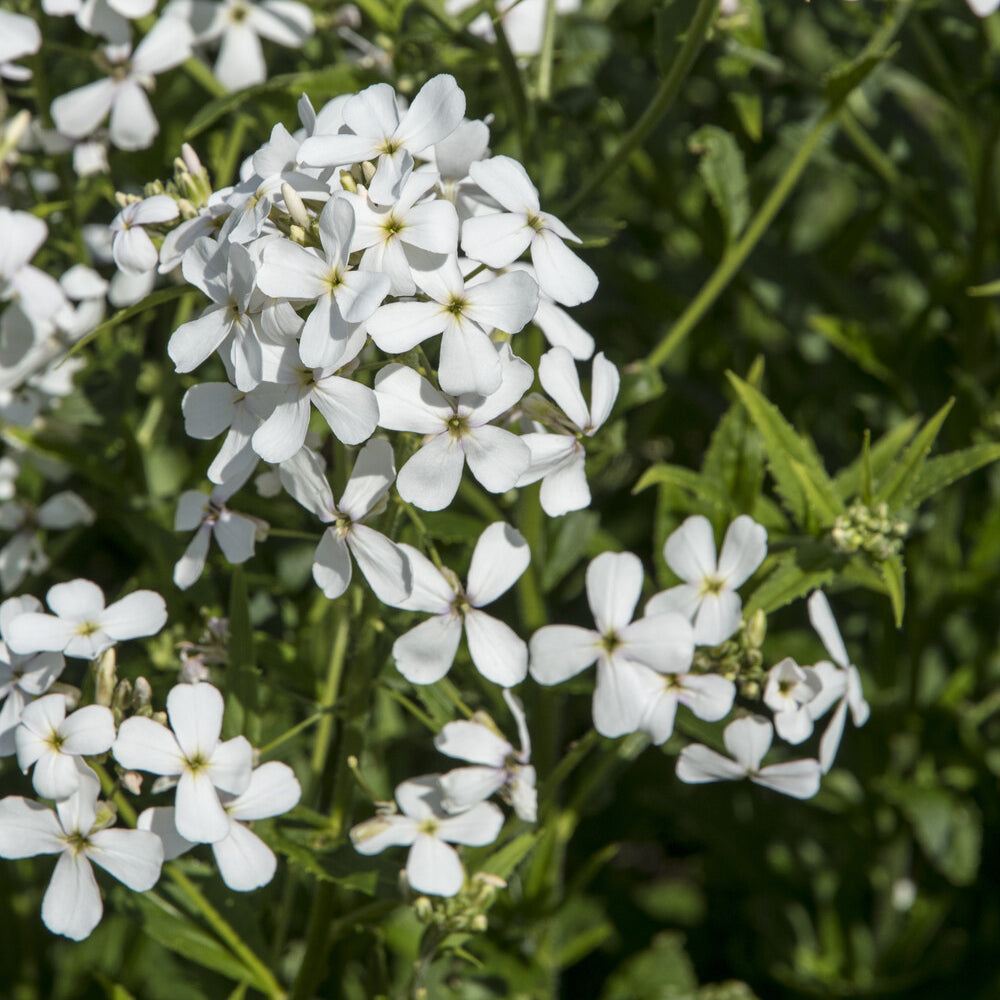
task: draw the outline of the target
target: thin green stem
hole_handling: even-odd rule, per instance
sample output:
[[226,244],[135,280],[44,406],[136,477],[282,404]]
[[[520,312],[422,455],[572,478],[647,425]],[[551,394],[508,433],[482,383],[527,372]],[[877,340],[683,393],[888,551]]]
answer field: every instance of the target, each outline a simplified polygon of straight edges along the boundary
[[529,106],[525,93],[521,73],[509,44],[502,22],[502,16],[498,11],[494,0],[486,0],[486,7],[495,28],[497,53],[502,73],[506,79],[511,96],[521,149],[521,159],[525,157],[529,144],[529,138],[531,131],[529,124]]
[[401,692],[383,683],[379,687],[394,700],[432,732],[436,734],[439,730],[438,724],[414,702]]
[[322,709],[298,723],[268,743],[259,748],[259,756],[265,757],[287,741],[320,721],[332,711],[332,705],[330,708]]
[[552,76],[555,48],[556,0],[546,0],[545,15],[542,44],[539,57],[537,79],[537,96],[540,101],[547,101],[551,98],[552,86]]
[[643,143],[672,105],[703,46],[717,9],[718,0],[700,0],[682,45],[675,60],[643,113],[619,144],[617,149],[582,186],[558,214],[564,217],[571,216],[626,163],[631,153]]
[[348,601],[340,605],[327,673],[319,705],[319,711],[321,715],[311,758],[311,768],[314,784],[318,785],[326,764],[333,736],[335,719],[332,713],[332,709],[337,700],[343,673],[350,631],[351,615]]

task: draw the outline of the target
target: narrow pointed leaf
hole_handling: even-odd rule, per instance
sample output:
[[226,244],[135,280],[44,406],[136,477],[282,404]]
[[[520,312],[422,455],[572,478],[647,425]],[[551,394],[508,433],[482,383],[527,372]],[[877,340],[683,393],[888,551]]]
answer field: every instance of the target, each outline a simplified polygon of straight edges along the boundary
[[924,467],[927,456],[954,402],[953,397],[929,420],[906,448],[896,463],[889,468],[880,482],[874,498],[876,502],[885,502],[892,508],[897,508],[905,503],[911,488]]

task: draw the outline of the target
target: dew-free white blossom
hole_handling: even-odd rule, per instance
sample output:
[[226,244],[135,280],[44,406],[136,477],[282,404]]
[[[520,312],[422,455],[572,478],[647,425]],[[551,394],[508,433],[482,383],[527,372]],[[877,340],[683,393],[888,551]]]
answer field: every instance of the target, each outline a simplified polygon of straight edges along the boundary
[[831,707],[837,705],[821,738],[819,758],[824,774],[831,768],[842,738],[848,710],[856,727],[862,727],[869,719],[870,709],[864,697],[860,676],[856,666],[851,662],[828,600],[822,591],[815,591],[808,600],[808,611],[810,620],[832,661],[821,661],[814,665],[813,669],[821,684],[821,690],[809,704],[808,709],[813,721],[822,718]]
[[440,570],[419,551],[404,543],[400,545],[408,560],[412,579],[412,595],[397,605],[408,610],[428,612],[433,616],[396,639],[392,651],[398,669],[413,684],[431,684],[444,676],[451,667],[464,631],[472,660],[479,672],[490,681],[508,687],[521,683],[527,672],[527,647],[523,640],[505,623],[481,610],[504,594],[520,577],[530,562],[530,550],[522,535],[504,522],[494,522],[483,531],[474,548],[466,585],[462,585],[453,572]]
[[113,716],[109,708],[95,704],[81,707],[67,715],[65,698],[60,694],[45,694],[24,707],[15,737],[18,764],[24,774],[34,766],[32,778],[35,791],[42,798],[57,800],[67,798],[80,788],[81,774],[89,770],[79,758],[106,753],[110,748],[116,736]]
[[682,673],[691,663],[694,647],[691,624],[674,611],[631,620],[640,596],[644,577],[641,560],[632,553],[605,553],[592,560],[585,575],[588,600],[597,628],[593,630],[571,625],[548,625],[535,632],[530,641],[531,676],[542,685],[557,685],[597,662],[597,678],[592,704],[595,729],[604,736],[615,737],[639,730],[654,691],[663,690],[663,675]]
[[360,854],[372,855],[392,846],[410,847],[405,870],[407,880],[414,891],[447,897],[455,896],[464,884],[465,874],[459,855],[450,844],[455,843],[473,846],[485,846],[495,840],[503,824],[503,812],[492,803],[480,802],[462,813],[452,814],[445,809],[439,775],[425,775],[400,783],[394,794],[402,813],[383,813],[355,826],[350,833],[353,845]]
[[42,38],[39,26],[32,17],[0,9],[0,78],[4,77],[15,80],[24,80],[31,77],[30,70],[12,65],[15,60],[36,53],[41,46]]
[[797,744],[809,738],[813,731],[813,718],[810,712],[809,705],[821,691],[821,681],[814,668],[800,666],[790,657],[786,657],[770,669],[763,696],[764,703],[774,714],[774,726],[779,736],[788,743]]
[[561,408],[562,414],[556,414],[556,433],[531,432],[521,436],[531,453],[531,464],[517,484],[523,486],[541,479],[540,500],[543,510],[553,517],[590,506],[591,496],[585,473],[585,450],[579,438],[593,436],[605,423],[617,398],[620,382],[618,369],[600,353],[594,358],[592,368],[591,401],[589,407],[583,397],[578,373],[570,350],[557,346],[544,354],[539,363],[539,378],[546,391]]
[[328,525],[316,550],[313,562],[313,577],[328,599],[335,599],[346,591],[352,576],[352,555],[376,596],[385,603],[396,604],[406,600],[412,590],[410,563],[399,547],[386,536],[362,522],[383,510],[388,491],[396,476],[392,446],[380,437],[369,441],[359,453],[339,504],[335,502],[322,461],[314,451],[304,447],[278,469],[282,484],[297,501]]
[[42,652],[24,655],[13,653],[9,648],[6,641],[10,623],[21,614],[41,611],[42,605],[35,597],[27,596],[7,598],[0,606],[0,672],[0,758],[16,753],[15,732],[25,707],[48,690],[65,668],[65,659],[60,653]]
[[463,119],[466,103],[464,94],[451,75],[441,74],[427,81],[401,116],[394,88],[384,83],[376,84],[351,97],[342,107],[344,129],[336,134],[315,134],[303,142],[300,154],[301,162],[318,166],[344,166],[368,160],[377,161],[377,170],[368,185],[368,195],[378,204],[389,204],[399,197],[403,183],[413,167],[414,158],[454,131]]
[[191,54],[192,31],[184,22],[173,18],[161,18],[132,52],[128,44],[105,47],[104,56],[116,70],[112,75],[53,99],[50,110],[54,123],[61,133],[72,138],[80,138],[91,135],[110,113],[109,133],[112,143],[119,148],[130,151],[148,148],[159,132],[159,125],[145,92],[153,87],[154,77],[184,62]]
[[157,634],[166,622],[167,612],[163,598],[153,591],[139,590],[106,607],[104,595],[100,587],[84,578],[53,586],[46,595],[46,601],[53,614],[29,612],[20,615],[9,623],[5,637],[10,648],[17,653],[48,651],[63,652],[66,656],[94,659],[117,642]]
[[767,534],[765,528],[746,515],[738,516],[728,528],[717,560],[712,524],[702,514],[688,517],[667,539],[662,552],[666,563],[684,582],[654,596],[646,605],[647,614],[674,610],[693,620],[696,644],[713,646],[725,641],[740,627],[742,603],[737,590],[763,562],[767,551]]
[[456,258],[449,257],[437,270],[415,273],[416,281],[429,300],[398,302],[383,305],[367,324],[367,329],[377,346],[388,354],[402,354],[431,337],[441,335],[438,378],[441,389],[449,394],[477,393],[485,396],[499,389],[502,376],[501,360],[489,333],[494,330],[517,334],[532,318],[538,303],[538,289],[533,277],[523,272],[512,272],[474,284],[466,284]]
[[142,274],[156,269],[159,261],[158,252],[144,227],[171,221],[179,216],[177,201],[164,193],[130,203],[109,223],[114,235],[112,251],[115,262],[122,271],[133,274]]
[[[0,205],[0,232],[4,233],[0,245],[0,301],[14,299],[18,307],[31,322],[40,323],[51,319],[64,305],[66,300],[57,281],[30,262],[48,237],[48,228],[44,221],[26,212],[14,211]],[[4,342],[0,362],[5,366],[12,364],[31,346],[32,336],[12,358],[8,345]],[[9,336],[4,329],[4,341]]]
[[230,820],[220,800],[220,793],[241,795],[249,786],[252,768],[252,747],[243,736],[220,742],[224,701],[219,690],[206,682],[193,685],[178,684],[167,695],[167,712],[171,729],[142,716],[131,717],[122,723],[112,750],[117,761],[126,768],[176,778],[175,818],[178,834],[192,842],[217,842],[230,833]]
[[91,863],[95,863],[131,889],[142,892],[151,889],[158,881],[163,858],[162,844],[155,835],[146,831],[102,827],[98,822],[97,802],[100,785],[95,774],[81,774],[79,791],[56,803],[55,811],[19,796],[9,796],[0,801],[0,858],[24,858],[44,854],[60,855],[42,902],[42,919],[50,931],[78,941],[88,937],[103,917],[103,904]]
[[732,681],[713,673],[696,673],[688,670],[655,674],[648,673],[645,678],[647,689],[646,706],[637,730],[647,734],[655,745],[662,745],[673,733],[678,705],[684,705],[697,717],[705,721],[714,722],[723,718],[731,711],[736,695],[736,686]]
[[251,445],[252,437],[265,415],[255,404],[255,398],[225,382],[210,382],[197,384],[188,389],[181,402],[186,434],[200,440],[211,440],[228,431],[220,449],[207,471],[208,478],[217,485],[227,484],[235,480],[243,481],[251,474],[258,463],[258,458]]
[[450,812],[461,812],[499,792],[510,802],[519,818],[534,823],[537,818],[536,770],[530,763],[531,746],[522,703],[512,692],[505,688],[503,695],[516,721],[521,747],[519,751],[500,734],[492,720],[484,713],[477,712],[471,719],[447,723],[435,738],[435,746],[442,754],[470,762],[472,766],[453,769],[439,778],[444,793],[443,805]]
[[748,778],[755,783],[793,797],[803,799],[812,797],[819,789],[822,772],[818,761],[811,759],[796,760],[762,767],[761,763],[770,748],[773,738],[773,727],[769,720],[759,716],[748,716],[734,721],[727,726],[723,734],[723,741],[733,760],[702,744],[692,744],[685,747],[678,757],[676,768],[677,777],[687,783],[701,783]]
[[588,301],[596,291],[598,280],[593,270],[566,247],[564,240],[581,241],[558,218],[541,210],[538,192],[521,163],[507,156],[495,156],[470,165],[470,175],[480,188],[506,211],[478,215],[463,223],[461,247],[468,256],[493,268],[502,268],[512,263],[530,248],[531,258],[540,289],[557,302],[570,306]]
[[[233,891],[248,892],[267,884],[273,879],[277,863],[273,851],[245,824],[286,813],[297,805],[301,795],[301,788],[291,768],[281,762],[270,761],[254,769],[247,789],[239,796],[221,795],[223,806],[230,820],[229,834],[210,845],[224,883]],[[176,827],[176,812],[174,807],[156,807],[142,811],[136,823],[139,829],[150,830],[162,840],[165,860],[172,860],[197,845],[178,834]]]
[[387,429],[413,432],[424,435],[424,445],[402,466],[397,479],[397,488],[402,498],[425,510],[441,510],[450,504],[458,490],[463,468],[467,460],[474,477],[490,492],[501,493],[513,487],[528,466],[531,454],[519,437],[492,423],[520,400],[533,378],[531,367],[511,353],[507,345],[500,349],[501,382],[496,391],[486,396],[468,393],[449,399],[411,368],[397,364],[388,365],[376,375],[375,389],[379,407],[379,425]]

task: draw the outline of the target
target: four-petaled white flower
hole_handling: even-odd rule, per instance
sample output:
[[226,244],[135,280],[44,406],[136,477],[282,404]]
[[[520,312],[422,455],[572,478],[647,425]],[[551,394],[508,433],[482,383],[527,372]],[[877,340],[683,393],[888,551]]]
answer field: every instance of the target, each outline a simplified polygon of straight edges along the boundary
[[53,614],[27,612],[12,620],[7,627],[6,641],[10,649],[18,654],[44,651],[62,652],[65,656],[94,659],[119,641],[153,635],[161,630],[166,621],[167,613],[165,602],[159,594],[148,590],[137,591],[106,607],[103,591],[91,581],[80,579],[53,586],[46,595],[46,601]]
[[786,657],[770,669],[762,700],[774,714],[774,726],[779,736],[788,743],[797,744],[809,738],[813,731],[813,718],[808,704],[813,701],[823,688],[820,678],[813,667],[801,667],[790,657]]
[[167,698],[167,709],[171,730],[145,717],[135,716],[123,721],[113,748],[113,755],[124,768],[178,778],[175,803],[177,832],[191,842],[217,842],[229,834],[230,820],[219,798],[219,792],[239,795],[249,787],[252,767],[252,747],[242,735],[220,743],[224,700],[219,691],[207,682],[194,685],[180,684],[171,689]]
[[444,794],[438,775],[426,775],[403,782],[396,788],[395,798],[403,814],[387,813],[376,816],[352,828],[350,835],[356,851],[366,855],[376,854],[391,846],[410,846],[405,871],[407,880],[414,891],[447,897],[455,896],[463,886],[465,875],[461,861],[451,843],[479,846],[490,844],[495,840],[503,824],[503,812],[492,803],[480,802],[462,813],[450,814],[443,805]]
[[516,582],[530,563],[530,550],[523,536],[504,522],[494,522],[483,531],[475,545],[465,588],[452,571],[439,569],[416,549],[404,543],[399,546],[408,558],[412,582],[412,594],[396,605],[407,610],[429,612],[434,615],[396,639],[392,650],[398,669],[413,684],[431,684],[444,676],[452,665],[464,629],[471,657],[478,671],[490,681],[508,687],[521,683],[527,672],[527,646],[509,626],[480,609],[496,600]]
[[737,590],[761,564],[767,553],[767,534],[765,528],[746,515],[739,516],[729,526],[717,561],[712,525],[705,516],[695,515],[688,518],[667,539],[663,552],[666,564],[685,582],[653,596],[646,605],[646,614],[676,611],[693,620],[695,641],[699,645],[715,646],[726,640],[740,627],[742,603]]
[[[268,846],[244,824],[283,814],[296,806],[301,796],[301,788],[291,768],[281,762],[270,761],[253,770],[248,788],[238,796],[222,795],[223,806],[230,819],[229,834],[210,845],[224,882],[231,890],[243,892],[250,891],[270,883],[276,870],[276,858]],[[144,811],[138,818],[138,828],[152,831],[162,840],[165,860],[172,860],[197,845],[178,834],[176,827],[176,811],[174,807],[155,807]]]
[[151,889],[158,880],[163,859],[163,849],[159,838],[147,831],[100,827],[97,823],[97,803],[100,781],[92,774],[81,776],[80,789],[68,798],[57,802],[55,811],[19,796],[9,796],[0,801],[0,857],[16,859],[45,854],[60,855],[42,903],[42,919],[49,930],[76,940],[86,939],[100,921],[104,908],[91,863],[95,863],[131,889],[142,892]]
[[641,592],[644,574],[641,561],[635,554],[605,552],[590,562],[586,574],[586,589],[597,630],[568,625],[545,626],[534,633],[530,642],[531,676],[542,685],[554,685],[572,677],[597,661],[597,678],[592,704],[595,729],[604,736],[615,737],[639,730],[650,702],[651,688],[663,689],[662,674],[679,674],[691,664],[694,646],[691,627],[685,617],[672,612],[631,620]]
[[824,774],[831,768],[841,741],[849,708],[855,727],[862,727],[869,719],[870,709],[864,697],[859,672],[848,656],[844,642],[825,594],[821,591],[815,591],[808,600],[809,618],[833,662],[822,661],[812,666],[823,688],[807,706],[813,720],[820,719],[836,702],[836,708],[821,739],[819,757]]
[[446,724],[435,738],[435,746],[442,754],[470,762],[472,766],[453,769],[440,777],[444,807],[450,812],[462,812],[498,792],[511,803],[518,817],[528,822],[535,822],[537,817],[536,770],[530,763],[531,746],[522,705],[515,695],[505,688],[503,695],[516,721],[521,747],[519,751],[500,734],[491,718],[479,711],[470,720],[459,720]]
[[727,726],[723,735],[724,743],[733,760],[702,744],[691,744],[682,749],[676,767],[677,778],[687,783],[701,783],[748,778],[755,783],[793,797],[803,799],[812,797],[819,789],[822,772],[818,761],[811,759],[796,760],[761,767],[761,762],[772,744],[773,730],[771,722],[761,716],[749,716],[734,721]]
[[113,234],[112,251],[115,262],[122,271],[132,274],[142,274],[155,270],[159,260],[158,251],[143,226],[167,222],[177,218],[179,214],[177,200],[167,195],[155,195],[126,205],[110,224]]
[[115,739],[114,718],[109,708],[95,704],[82,707],[66,716],[66,700],[61,694],[48,694],[35,700],[24,708],[15,736],[18,764],[24,774],[34,765],[33,784],[38,796],[55,800],[67,798],[79,789],[81,772],[90,771],[80,757],[106,753]]

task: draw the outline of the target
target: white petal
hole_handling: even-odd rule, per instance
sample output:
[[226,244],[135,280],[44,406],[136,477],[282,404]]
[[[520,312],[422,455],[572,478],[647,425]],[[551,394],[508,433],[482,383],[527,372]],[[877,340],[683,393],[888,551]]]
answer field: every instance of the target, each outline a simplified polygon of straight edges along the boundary
[[411,846],[417,835],[417,824],[408,816],[388,815],[374,817],[353,827],[350,832],[350,838],[355,850],[364,855],[376,854],[391,846]]
[[470,165],[470,175],[477,185],[495,200],[510,211],[537,213],[540,207],[537,191],[522,164],[510,157],[498,155],[484,161],[475,162]]
[[576,675],[596,661],[600,652],[600,635],[594,631],[570,625],[555,625],[544,627],[535,632],[530,641],[530,674],[538,683],[549,686],[557,684]]
[[442,394],[432,387],[429,382],[412,369],[400,364],[391,364],[381,370],[375,378],[375,390],[379,400],[380,425],[388,429],[416,432],[422,434],[436,433],[442,431],[455,412]]
[[159,879],[163,856],[163,844],[155,833],[142,830],[106,829],[91,835],[87,855],[90,859],[131,889],[141,892],[151,889]]
[[175,806],[175,820],[178,833],[187,840],[198,843],[207,842],[212,843],[222,839],[228,834],[231,821],[219,801],[217,793],[210,777],[205,771],[194,773],[185,770],[177,783]]
[[397,545],[381,533],[362,524],[355,524],[348,536],[348,544],[361,572],[380,601],[395,606],[406,600],[412,590],[412,584],[409,561]]
[[452,133],[462,120],[466,104],[465,95],[453,77],[447,74],[440,74],[427,81],[414,98],[396,130],[394,138],[414,153],[418,153]]
[[681,614],[690,620],[698,609],[702,598],[700,586],[696,584],[681,584],[658,593],[648,600],[644,609],[644,615],[649,616],[674,612]]
[[50,931],[77,940],[85,940],[99,923],[103,913],[101,897],[91,865],[84,855],[67,851],[60,856],[43,899],[41,915],[43,921]]
[[19,796],[8,796],[0,801],[0,857],[13,859],[31,857],[40,854],[53,854],[62,852],[66,847],[63,830],[54,812],[38,803]]
[[767,533],[765,528],[746,515],[741,515],[730,524],[723,541],[718,563],[718,575],[725,581],[727,588],[735,589],[742,585],[762,563],[767,553]]
[[673,613],[641,618],[617,632],[620,645],[615,654],[643,664],[659,672],[681,672],[689,667],[694,653],[694,641],[691,626],[683,616]]
[[276,859],[272,851],[253,833],[238,822],[231,822],[229,836],[212,844],[212,849],[223,880],[231,890],[243,892],[250,891],[267,884],[272,880],[276,870]]
[[167,619],[167,611],[165,601],[158,593],[147,590],[140,590],[128,595],[107,607],[101,614],[99,621],[101,628],[116,640],[123,640],[154,635],[162,629]]
[[724,731],[723,738],[727,750],[747,772],[756,771],[771,745],[773,737],[773,730],[771,722],[760,716],[751,716],[738,719],[729,724]]
[[250,821],[280,815],[289,811],[297,805],[301,797],[301,787],[291,768],[282,762],[270,761],[259,766],[253,771],[248,788],[227,806],[230,814],[235,820]]
[[819,761],[822,773],[827,774],[832,767],[843,735],[847,711],[847,703],[846,698],[840,701],[826,728],[820,741],[819,754]]
[[484,263],[493,268],[505,267],[519,258],[529,246],[534,232],[527,224],[523,215],[502,213],[498,214],[478,216],[467,220],[462,227],[461,248],[468,257]]
[[324,417],[337,439],[345,444],[353,445],[362,443],[370,437],[379,424],[379,407],[375,393],[369,388],[357,382],[337,376],[331,376],[316,383],[311,396],[311,401]]
[[724,718],[731,710],[735,699],[736,691],[735,683],[725,678],[712,674],[701,675],[687,674],[681,680],[680,700],[700,719],[713,722]]
[[67,583],[54,585],[46,594],[46,601],[51,610],[60,617],[87,620],[98,617],[104,610],[105,605],[103,591],[92,581],[77,579]]
[[[114,96],[109,125],[109,132],[112,143],[121,150],[134,151],[149,148],[159,131],[159,125],[144,89],[130,77],[119,84]],[[160,24],[171,19],[164,19]]]
[[790,744],[796,745],[802,743],[811,736],[814,728],[813,721],[806,706],[802,705],[798,707],[776,712],[774,716],[774,726],[779,737]]
[[64,135],[74,138],[81,138],[93,132],[104,119],[111,108],[116,86],[110,79],[105,78],[72,91],[53,100],[50,107],[50,113],[57,129]]
[[441,343],[438,373],[439,384],[444,391],[450,394],[476,393],[486,395],[496,390],[500,385],[502,376],[500,364],[495,347],[487,334],[472,322],[448,322],[444,330]]
[[233,422],[235,404],[243,395],[232,384],[219,382],[196,384],[187,390],[182,401],[186,435],[202,440],[209,440],[219,435]]
[[174,566],[173,581],[178,588],[182,590],[188,589],[200,578],[203,573],[212,534],[212,526],[207,523],[201,525],[192,538],[184,553]]
[[839,666],[845,668],[851,664],[841,635],[827,598],[823,592],[816,590],[810,597],[807,604],[810,621],[819,636],[831,658]]
[[622,658],[602,656],[598,661],[596,686],[593,694],[592,709],[595,728],[602,735],[611,738],[638,731],[648,704],[650,685],[655,675],[649,668]]
[[428,338],[440,334],[446,325],[447,316],[437,302],[396,302],[381,306],[367,322],[368,331],[376,345],[387,354],[400,354],[411,349]]
[[441,776],[441,785],[444,791],[444,804],[446,809],[455,812],[463,812],[478,803],[487,799],[504,785],[506,778],[505,772],[502,768],[483,766],[472,766],[455,769]]
[[112,750],[115,759],[126,769],[143,771],[160,775],[177,775],[181,773],[184,763],[183,754],[172,732],[164,726],[150,719],[139,716],[133,716],[122,723]]
[[462,633],[462,622],[460,618],[450,614],[432,616],[395,640],[392,651],[397,667],[406,679],[415,684],[429,684],[441,679],[449,670],[453,662]]
[[266,63],[258,34],[250,23],[229,23],[222,37],[218,56],[213,68],[214,76],[229,90],[236,91],[263,82],[267,76]]
[[477,764],[488,765],[493,769],[502,768],[505,764],[507,758],[513,751],[512,745],[487,726],[471,720],[459,720],[446,724],[434,740],[435,748],[445,755]]
[[462,439],[470,471],[485,489],[493,493],[502,493],[514,487],[530,463],[530,453],[526,445],[515,435],[501,428],[486,424],[466,432]]
[[157,807],[144,810],[137,818],[137,829],[149,831],[156,835],[161,842],[164,861],[168,861],[180,856],[185,853],[196,845],[182,837],[176,832],[175,817],[175,811],[173,807]]
[[695,642],[700,645],[714,646],[720,644],[731,636],[739,629],[742,615],[742,603],[740,597],[735,591],[725,589],[717,593],[704,593],[694,621],[694,634]]
[[352,472],[341,498],[340,508],[355,521],[360,521],[374,508],[388,491],[395,477],[394,455],[391,444],[382,438],[374,438],[366,443],[357,456]]
[[70,714],[59,728],[59,733],[62,738],[62,753],[75,755],[95,755],[109,751],[116,738],[114,718],[109,708],[94,704],[82,707]]
[[440,821],[438,829],[438,835],[449,842],[473,846],[484,846],[494,842],[503,825],[503,814],[497,806],[491,803],[482,802],[468,810]]
[[542,508],[551,517],[559,517],[571,511],[584,509],[590,505],[591,495],[586,476],[584,453],[576,444],[575,440],[571,439],[576,450],[570,461],[562,466],[547,473],[542,480],[539,497]]
[[505,623],[481,611],[471,609],[465,613],[465,629],[470,655],[478,671],[489,680],[504,687],[511,687],[523,681],[527,673],[528,661],[528,650],[523,640]]
[[65,491],[52,495],[37,511],[37,521],[41,527],[52,530],[64,530],[74,526],[91,524],[95,516],[90,507],[73,491]]
[[586,587],[589,604],[599,632],[603,635],[614,633],[630,623],[642,589],[644,573],[641,561],[635,554],[628,552],[616,553],[606,551],[591,561],[586,572]]
[[307,432],[310,413],[309,398],[299,386],[288,386],[286,398],[277,405],[271,414],[252,435],[252,446],[255,452],[266,461],[274,463],[284,462],[292,458],[302,446]]
[[315,553],[312,571],[314,580],[329,600],[334,600],[346,591],[352,576],[352,567],[345,538],[339,536],[335,529],[329,528],[324,533]]
[[247,790],[252,779],[253,749],[244,736],[237,736],[219,744],[211,755],[207,770],[213,784],[222,791],[238,796]]
[[503,522],[495,522],[484,530],[477,541],[470,564],[466,593],[471,604],[475,607],[482,607],[493,602],[510,589],[529,565],[531,556],[528,544],[520,532]]
[[464,870],[456,851],[448,845],[432,836],[421,833],[417,837],[410,850],[405,871],[407,879],[412,889],[418,892],[448,897],[456,895],[462,887],[464,880]]
[[573,306],[589,301],[597,290],[598,280],[594,271],[566,246],[561,238],[548,228],[534,234],[531,244],[531,258],[541,291],[556,301],[567,306]]
[[716,573],[716,550],[711,523],[702,514],[689,517],[670,535],[665,544],[663,554],[667,565],[686,583],[699,584],[707,577],[714,577]]
[[546,352],[539,361],[539,378],[545,391],[551,396],[578,428],[582,430],[590,425],[590,413],[581,391],[579,377],[573,357],[566,348],[556,347]]
[[193,39],[193,32],[186,22],[178,18],[165,17],[158,20],[137,46],[131,61],[133,70],[138,74],[159,74],[184,62],[191,54],[191,46]]
[[218,743],[223,717],[223,699],[221,693],[211,684],[176,684],[168,693],[166,705],[170,723],[182,752],[190,760],[201,757],[207,761],[212,755]]
[[809,799],[819,791],[822,772],[818,761],[809,759],[776,764],[763,768],[760,772],[751,776],[752,782],[799,799]]
[[746,771],[737,763],[702,744],[692,744],[683,748],[677,760],[676,773],[680,780],[687,783],[704,783],[722,780],[740,780],[746,776]]
[[466,456],[459,442],[447,434],[440,434],[419,449],[400,469],[396,483],[400,498],[424,510],[442,510],[449,505],[457,493]]
[[174,331],[167,345],[167,353],[174,363],[176,372],[184,373],[192,371],[207,359],[223,342],[230,331],[231,324],[227,321],[223,307],[213,306],[205,310],[200,317],[183,324]]
[[402,542],[398,547],[403,553],[408,563],[411,591],[406,600],[398,605],[408,610],[424,611],[437,614],[448,613],[457,595],[453,586],[438,568],[426,557],[415,548]]
[[214,530],[215,538],[228,562],[232,564],[239,564],[253,557],[255,538],[257,527],[254,521],[228,510],[223,510],[218,516]]

